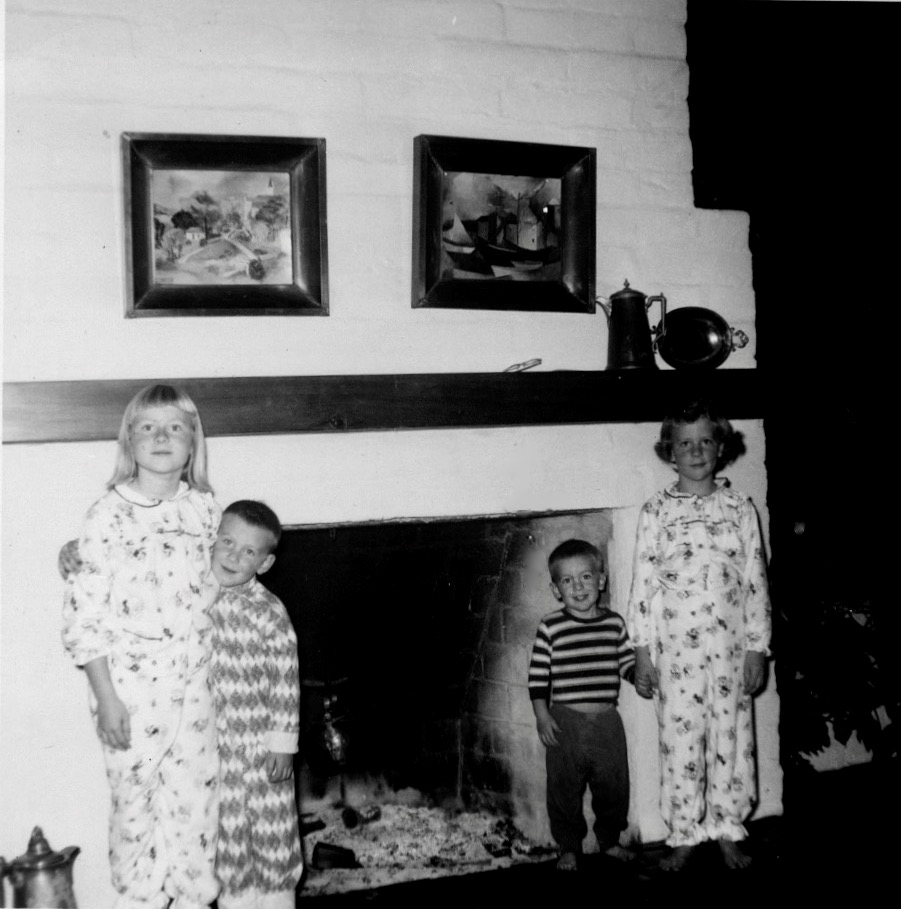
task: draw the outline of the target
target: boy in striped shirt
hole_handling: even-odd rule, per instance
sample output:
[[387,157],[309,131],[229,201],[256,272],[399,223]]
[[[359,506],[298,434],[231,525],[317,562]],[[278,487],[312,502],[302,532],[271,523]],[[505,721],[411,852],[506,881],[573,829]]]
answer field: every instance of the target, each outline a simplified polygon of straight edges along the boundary
[[591,792],[594,829],[601,852],[623,861],[635,857],[618,843],[621,831],[626,828],[629,797],[629,782],[625,736],[622,721],[616,709],[621,678],[633,680],[635,659],[622,618],[599,601],[608,581],[601,552],[587,541],[571,539],[557,546],[548,558],[552,593],[563,606],[544,618],[538,628],[530,662],[528,684],[540,739],[546,747],[547,807],[552,835],[562,851],[556,867],[560,870],[576,870],[587,826],[583,813],[583,796],[587,785]]

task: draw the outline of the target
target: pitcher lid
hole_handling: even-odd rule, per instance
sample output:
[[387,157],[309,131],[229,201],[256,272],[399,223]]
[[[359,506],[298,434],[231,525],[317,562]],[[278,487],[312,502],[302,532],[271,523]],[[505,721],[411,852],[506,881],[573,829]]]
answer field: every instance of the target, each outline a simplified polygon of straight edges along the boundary
[[27,871],[44,869],[63,865],[71,861],[74,856],[71,846],[62,852],[53,852],[40,827],[36,826],[31,835],[28,845],[28,851],[10,862],[8,868],[12,870],[20,869]]
[[635,296],[645,298],[646,295],[630,286],[628,279],[624,279],[624,287],[611,295],[611,299]]

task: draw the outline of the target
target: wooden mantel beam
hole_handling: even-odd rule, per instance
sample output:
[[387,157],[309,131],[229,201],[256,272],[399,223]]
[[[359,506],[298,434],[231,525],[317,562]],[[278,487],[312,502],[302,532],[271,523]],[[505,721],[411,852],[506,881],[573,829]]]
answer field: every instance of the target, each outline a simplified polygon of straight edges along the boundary
[[359,375],[109,380],[5,383],[3,397],[3,444],[115,439],[124,409],[133,394],[152,381],[163,381],[183,387],[197,404],[209,436],[537,425],[652,422],[662,419],[671,400],[693,394],[705,394],[723,402],[730,418],[758,418],[764,415],[764,383],[758,370],[719,370],[700,373],[665,370]]

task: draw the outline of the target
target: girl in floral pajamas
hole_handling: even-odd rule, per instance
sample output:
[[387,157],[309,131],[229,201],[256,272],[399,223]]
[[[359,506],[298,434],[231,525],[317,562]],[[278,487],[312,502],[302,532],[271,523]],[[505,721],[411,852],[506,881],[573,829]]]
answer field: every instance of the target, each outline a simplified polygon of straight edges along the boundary
[[188,396],[167,385],[145,387],[127,406],[119,433],[116,469],[106,492],[89,510],[79,542],[80,570],[69,577],[64,607],[63,642],[90,681],[91,710],[102,745],[111,792],[110,857],[113,884],[117,892],[116,909],[188,909],[209,906],[220,890],[214,874],[217,835],[219,767],[215,723],[208,684],[211,629],[209,611],[217,589],[210,576],[210,555],[221,513],[206,480],[205,441],[197,409]]
[[661,770],[661,812],[671,832],[667,842],[674,850],[661,862],[665,870],[681,870],[699,842],[717,840],[728,868],[743,868],[751,859],[736,844],[747,836],[743,823],[750,814],[756,794],[752,697],[764,684],[771,627],[763,548],[756,511],[749,498],[715,477],[717,469],[735,458],[741,437],[704,402],[696,402],[664,421],[656,448],[658,455],[677,469],[678,481],[646,502],[640,514],[627,625],[636,650],[636,690],[646,699],[657,693]]

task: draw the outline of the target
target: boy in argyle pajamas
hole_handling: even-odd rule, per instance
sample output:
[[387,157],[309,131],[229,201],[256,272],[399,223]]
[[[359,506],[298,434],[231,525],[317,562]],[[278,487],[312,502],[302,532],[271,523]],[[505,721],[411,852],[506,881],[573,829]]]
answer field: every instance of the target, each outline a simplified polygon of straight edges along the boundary
[[275,514],[262,503],[244,500],[231,504],[223,514],[212,556],[212,570],[222,590],[212,609],[213,631],[210,677],[216,712],[221,766],[219,837],[216,872],[224,888],[218,899],[219,909],[295,909],[295,891],[303,870],[293,772],[293,755],[298,751],[300,690],[296,634],[283,604],[256,579],[272,566],[282,529]]

